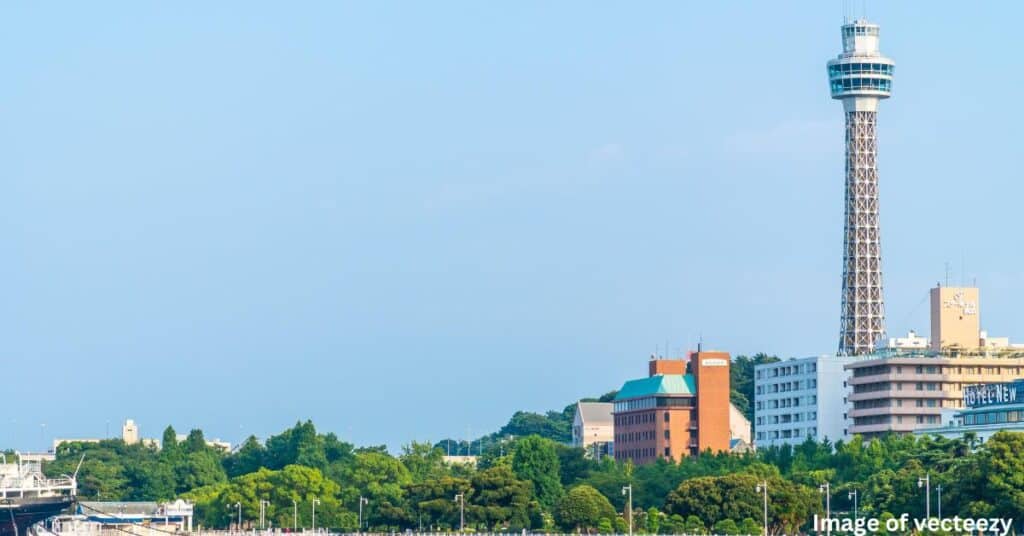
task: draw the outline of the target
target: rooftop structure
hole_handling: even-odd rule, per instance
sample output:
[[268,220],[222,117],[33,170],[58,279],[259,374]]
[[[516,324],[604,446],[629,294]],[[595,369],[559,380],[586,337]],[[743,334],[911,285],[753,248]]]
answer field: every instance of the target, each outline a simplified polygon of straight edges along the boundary
[[885,337],[885,324],[880,236],[877,155],[877,113],[879,101],[890,96],[895,63],[879,53],[879,26],[862,19],[842,25],[843,52],[836,58],[829,61],[827,67],[832,98],[843,101],[846,128],[845,203],[845,222],[839,355],[857,355],[871,352],[878,340]]

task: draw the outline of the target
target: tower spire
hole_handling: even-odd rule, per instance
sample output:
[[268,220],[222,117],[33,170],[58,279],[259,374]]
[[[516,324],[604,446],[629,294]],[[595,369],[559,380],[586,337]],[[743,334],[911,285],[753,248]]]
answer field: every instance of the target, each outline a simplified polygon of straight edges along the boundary
[[890,96],[895,62],[879,53],[879,26],[862,19],[856,19],[842,26],[843,53],[827,63],[832,99],[842,100],[845,117],[845,192],[844,247],[839,354],[856,355],[870,352],[877,341],[885,336],[884,306],[881,261],[877,156],[877,113],[879,101]]

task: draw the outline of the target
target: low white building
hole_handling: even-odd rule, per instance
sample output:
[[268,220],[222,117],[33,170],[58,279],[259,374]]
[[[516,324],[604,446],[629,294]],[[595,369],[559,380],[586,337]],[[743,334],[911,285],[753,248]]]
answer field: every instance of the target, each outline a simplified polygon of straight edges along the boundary
[[797,445],[809,438],[819,442],[827,439],[832,442],[848,438],[847,400],[848,392],[847,381],[848,373],[843,367],[856,358],[843,356],[821,356],[816,357],[792,359],[755,366],[755,398],[754,443],[759,448],[788,444]]
[[613,446],[614,436],[613,403],[591,402],[581,402],[577,403],[572,429],[572,445],[586,450],[590,456],[597,458],[614,454]]

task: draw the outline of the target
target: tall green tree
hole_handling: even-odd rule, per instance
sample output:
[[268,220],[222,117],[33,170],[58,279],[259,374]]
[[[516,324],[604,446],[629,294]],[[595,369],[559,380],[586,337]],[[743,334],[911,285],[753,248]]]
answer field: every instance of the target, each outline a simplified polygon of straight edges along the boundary
[[558,502],[562,495],[563,489],[560,479],[560,466],[554,442],[539,436],[533,435],[520,440],[516,446],[512,462],[512,468],[519,479],[532,482],[535,496],[540,504],[546,509],[550,509]]

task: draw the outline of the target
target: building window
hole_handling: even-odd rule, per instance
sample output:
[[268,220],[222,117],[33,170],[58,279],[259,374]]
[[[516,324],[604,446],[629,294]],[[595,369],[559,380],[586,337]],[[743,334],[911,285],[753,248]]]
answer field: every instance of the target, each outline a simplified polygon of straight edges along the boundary
[[670,431],[668,430],[664,430],[664,439],[669,439],[670,437]]
[[670,420],[670,413],[666,411],[664,414],[663,418],[664,422],[669,422]]

